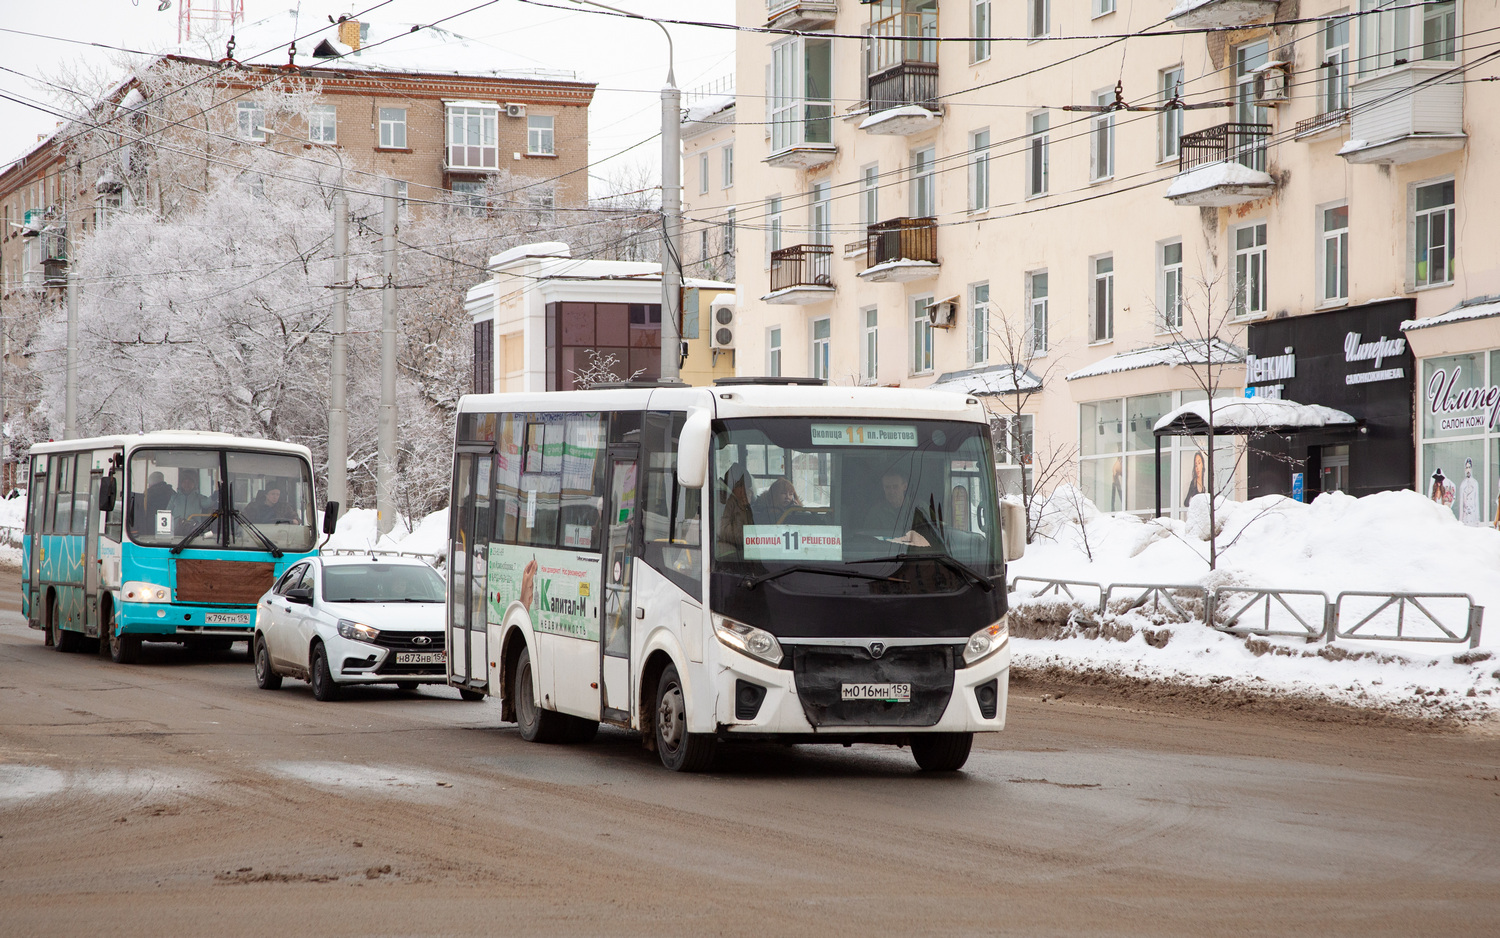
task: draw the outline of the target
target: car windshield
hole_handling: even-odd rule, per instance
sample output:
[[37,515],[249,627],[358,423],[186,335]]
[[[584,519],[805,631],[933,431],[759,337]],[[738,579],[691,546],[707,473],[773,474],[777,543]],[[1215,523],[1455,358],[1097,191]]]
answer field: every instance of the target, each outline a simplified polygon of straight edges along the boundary
[[268,550],[267,542],[283,550],[310,551],[315,541],[311,475],[306,460],[288,454],[210,449],[139,448],[131,455],[126,523],[131,539],[141,545],[174,546],[189,535],[194,535],[186,546],[257,550]]
[[999,573],[1003,564],[995,512],[995,477],[988,427],[982,424],[923,420],[836,421],[826,418],[774,418],[724,420],[715,425],[713,494],[714,570],[743,577],[746,586],[795,567],[803,589],[844,588],[835,584],[813,585],[842,577],[885,577],[901,572],[889,564],[931,561],[922,577],[898,577],[880,589],[899,592],[957,589],[974,580],[965,567],[985,578]]
[[323,600],[330,603],[353,602],[406,602],[439,603],[444,602],[444,585],[440,576],[432,568],[422,565],[373,562],[358,564],[342,564],[325,566],[323,570]]

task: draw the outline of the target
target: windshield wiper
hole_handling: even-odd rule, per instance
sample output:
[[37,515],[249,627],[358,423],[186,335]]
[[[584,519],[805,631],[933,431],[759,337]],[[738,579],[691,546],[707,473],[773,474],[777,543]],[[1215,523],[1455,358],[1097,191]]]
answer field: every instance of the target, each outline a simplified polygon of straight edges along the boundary
[[206,517],[174,546],[169,552],[175,555],[179,553],[196,537],[200,536],[221,514],[216,511]]
[[933,560],[954,570],[969,579],[986,592],[991,592],[995,587],[993,582],[967,565],[944,553],[934,553],[930,554],[908,554],[882,558],[854,559],[845,562],[864,563],[893,562],[903,562],[917,560]]
[[905,582],[897,577],[867,574],[854,571],[796,565],[755,577],[746,577],[742,582],[742,586],[746,589],[753,589],[760,584],[794,572],[813,573],[877,581],[892,582]]
[[230,517],[240,523],[260,540],[274,558],[280,558],[284,552],[273,541],[246,518],[238,509],[231,510]]

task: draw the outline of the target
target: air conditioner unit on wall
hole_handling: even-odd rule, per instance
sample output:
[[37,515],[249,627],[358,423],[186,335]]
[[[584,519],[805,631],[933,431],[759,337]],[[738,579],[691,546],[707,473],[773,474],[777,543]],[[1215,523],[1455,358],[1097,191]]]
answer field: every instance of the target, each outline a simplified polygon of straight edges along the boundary
[[959,297],[955,296],[929,304],[926,308],[930,322],[934,327],[947,329],[952,327],[956,321]]
[[711,323],[710,348],[715,349],[734,349],[737,329],[736,309],[732,301],[733,297],[729,294],[729,299],[722,302],[716,299],[710,306]]
[[521,118],[526,116],[526,105],[521,103],[506,103],[504,106],[506,116],[510,118]]
[[1287,63],[1273,60],[1255,69],[1254,87],[1255,103],[1261,106],[1275,106],[1289,102],[1289,67]]

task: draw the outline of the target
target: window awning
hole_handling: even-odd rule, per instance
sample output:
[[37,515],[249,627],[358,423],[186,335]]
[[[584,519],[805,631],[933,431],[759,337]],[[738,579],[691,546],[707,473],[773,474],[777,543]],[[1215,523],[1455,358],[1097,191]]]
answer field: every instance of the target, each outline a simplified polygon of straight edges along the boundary
[[930,390],[969,394],[979,396],[1009,394],[1040,389],[1043,385],[1041,379],[1025,368],[1011,364],[1005,364],[942,374],[937,381],[926,388]]
[[[1212,401],[1212,425],[1215,433],[1241,435],[1259,431],[1285,432],[1357,425],[1356,419],[1345,412],[1327,406],[1260,398],[1217,398]],[[1199,435],[1208,433],[1210,404],[1207,399],[1185,404],[1163,415],[1154,426],[1155,435]]]

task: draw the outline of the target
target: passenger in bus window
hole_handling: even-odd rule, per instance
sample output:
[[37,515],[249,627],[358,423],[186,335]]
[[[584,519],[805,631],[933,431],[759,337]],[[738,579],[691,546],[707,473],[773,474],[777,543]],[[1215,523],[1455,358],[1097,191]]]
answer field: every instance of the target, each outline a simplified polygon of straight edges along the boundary
[[212,500],[198,491],[197,471],[189,470],[180,473],[178,490],[172,497],[169,505],[175,529],[178,526],[186,526],[188,522],[195,524],[214,511]]
[[727,495],[717,536],[717,551],[720,556],[740,556],[743,552],[743,529],[746,523],[753,523],[748,492],[748,481],[743,467],[735,462],[724,475]]
[[298,523],[296,508],[289,501],[283,498],[282,486],[273,484],[265,489],[244,509],[243,513],[250,522],[255,524],[270,523]]
[[758,523],[780,523],[785,515],[792,509],[801,507],[801,502],[791,481],[784,477],[777,477],[765,492],[754,501],[753,513]]
[[919,508],[906,506],[908,482],[905,472],[893,467],[882,476],[883,500],[876,503],[865,516],[864,529],[879,538],[912,546],[928,547],[930,542],[916,530],[928,526],[928,520]]
[[175,492],[173,486],[165,481],[162,471],[154,471],[149,476],[149,484],[146,490],[146,512],[152,516],[157,510],[166,510]]

